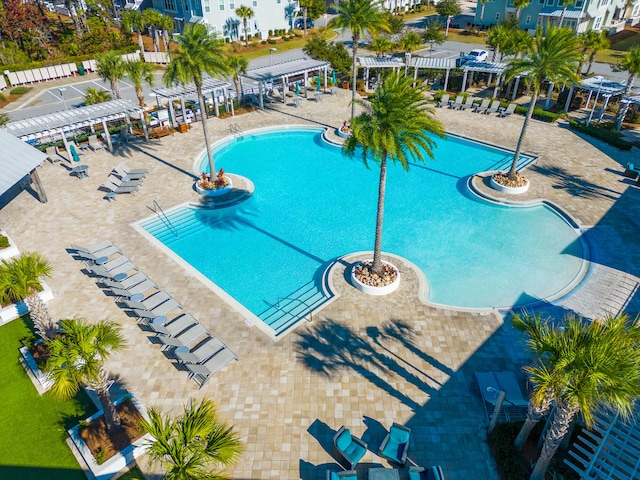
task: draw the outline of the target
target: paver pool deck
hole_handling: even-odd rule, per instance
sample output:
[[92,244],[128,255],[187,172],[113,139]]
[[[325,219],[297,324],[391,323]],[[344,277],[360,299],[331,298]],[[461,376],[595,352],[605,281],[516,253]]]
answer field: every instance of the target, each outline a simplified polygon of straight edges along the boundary
[[[119,147],[114,155],[105,151],[87,152],[81,163],[89,165],[89,178],[78,180],[62,164],[46,164],[39,170],[49,201],[42,205],[26,190],[0,210],[0,224],[24,251],[37,251],[54,263],[54,276],[48,281],[56,297],[48,305],[54,318],[84,317],[92,320],[111,319],[122,325],[129,346],[106,365],[122,384],[146,404],[177,412],[189,398],[210,397],[218,403],[220,416],[234,425],[247,448],[231,473],[234,479],[323,479],[326,469],[337,465],[331,454],[331,435],[344,424],[371,447],[357,469],[389,464],[374,454],[394,420],[413,429],[409,457],[416,465],[441,465],[448,480],[487,479],[498,477],[485,440],[487,424],[479,392],[473,380],[473,371],[510,370],[517,372],[528,360],[517,335],[500,313],[433,308],[417,300],[418,280],[410,269],[404,268],[400,290],[383,298],[366,297],[347,284],[339,268],[335,278],[340,297],[275,344],[209,289],[135,231],[131,224],[151,215],[154,199],[165,209],[187,202],[197,202],[199,198],[192,188],[194,159],[204,148],[200,123],[186,133]],[[553,307],[557,312],[572,311],[590,317],[626,308],[638,312],[640,191],[622,175],[623,165],[639,154],[637,149],[625,154],[596,141],[580,138],[566,127],[532,121],[524,149],[540,156],[527,172],[533,187],[517,201],[545,198],[562,207],[583,229],[594,259],[588,275],[576,292]],[[104,239],[112,240],[139,267],[232,349],[240,358],[219,372],[201,389],[181,372],[140,327],[83,273],[82,264],[65,251],[71,243],[88,245]],[[341,89],[335,97],[327,94],[319,104],[312,97],[296,109],[292,103],[208,123],[213,139],[228,137],[230,124],[237,123],[246,132],[259,127],[290,124],[338,127],[349,115],[350,93]],[[513,115],[505,119],[439,108],[435,113],[449,131],[514,149],[524,117]],[[150,169],[139,192],[108,203],[98,189],[111,169],[124,159],[130,167]],[[217,255],[214,242],[202,255]],[[499,228],[519,228],[515,225],[495,225]]]

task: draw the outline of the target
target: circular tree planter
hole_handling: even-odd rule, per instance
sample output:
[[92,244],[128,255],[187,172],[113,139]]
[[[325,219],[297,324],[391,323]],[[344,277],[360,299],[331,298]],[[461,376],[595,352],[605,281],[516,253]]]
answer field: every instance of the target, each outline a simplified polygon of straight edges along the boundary
[[[383,263],[392,267],[396,273],[396,279],[391,284],[380,287],[367,285],[356,278],[355,270],[357,266],[364,262],[359,262],[354,265],[351,270],[351,282],[354,287],[363,293],[374,296],[379,296],[386,295],[395,291],[400,286],[400,271],[392,264],[383,260]],[[370,262],[373,260],[368,260],[366,261]]]
[[341,129],[343,128],[337,128],[336,131],[336,133],[339,137],[344,138],[348,138],[352,136],[352,134],[350,131],[346,132]]
[[194,185],[195,190],[201,195],[207,197],[215,197],[223,195],[230,192],[233,187],[231,179],[227,177],[229,183],[224,187],[211,190],[212,189],[204,189],[199,187],[198,184],[199,181],[196,181]]
[[524,193],[529,190],[530,183],[528,179],[525,179],[525,185],[517,187],[512,187],[503,185],[499,183],[494,180],[494,176],[491,176],[490,181],[490,186],[495,190],[509,194],[520,194]]

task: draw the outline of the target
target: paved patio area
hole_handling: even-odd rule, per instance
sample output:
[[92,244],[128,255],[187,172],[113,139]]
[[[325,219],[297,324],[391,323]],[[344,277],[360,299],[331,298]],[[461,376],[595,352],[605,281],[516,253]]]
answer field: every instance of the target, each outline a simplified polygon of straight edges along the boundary
[[[405,424],[413,430],[409,458],[418,465],[442,465],[447,479],[497,478],[485,439],[487,422],[472,372],[487,370],[518,370],[527,360],[516,335],[497,311],[467,312],[435,308],[418,301],[418,278],[405,267],[400,290],[384,298],[366,297],[342,281],[340,268],[334,276],[341,297],[275,344],[214,293],[139,235],[130,225],[150,215],[154,199],[165,209],[199,199],[192,188],[194,159],[203,149],[201,125],[197,124],[189,131],[146,143],[125,144],[113,155],[105,151],[88,152],[81,160],[89,166],[89,179],[78,180],[62,164],[46,164],[39,171],[50,201],[42,205],[26,190],[0,210],[0,224],[24,251],[38,251],[52,261],[56,271],[49,282],[56,297],[48,304],[54,318],[83,317],[95,320],[112,319],[121,324],[130,345],[110,361],[107,368],[146,404],[177,411],[189,398],[212,397],[218,404],[221,417],[234,424],[247,448],[231,475],[236,479],[324,479],[325,469],[337,467],[331,453],[331,435],[344,424],[371,446],[358,470],[388,463],[374,454],[393,421]],[[595,260],[588,275],[576,293],[550,307],[559,312],[571,311],[590,317],[625,307],[639,312],[637,293],[640,253],[638,235],[640,203],[638,188],[622,176],[622,165],[638,155],[637,149],[624,154],[593,140],[583,139],[564,127],[532,121],[524,150],[539,154],[539,160],[527,172],[533,187],[519,202],[545,198],[567,211],[583,229]],[[147,274],[240,356],[200,389],[149,340],[150,335],[103,293],[65,249],[72,243],[86,245],[109,238]],[[295,124],[337,127],[349,116],[349,92],[340,89],[337,96],[325,95],[323,101],[303,100],[300,109],[288,104],[223,120],[213,119],[208,124],[216,140],[229,135],[229,125],[237,122],[244,132],[264,126]],[[515,147],[523,117],[500,118],[438,108],[436,114],[448,131],[511,148]],[[131,168],[149,168],[149,174],[137,195],[119,195],[117,201],[107,202],[98,188],[113,167],[124,159]],[[215,244],[204,255],[216,255]],[[496,228],[519,228],[515,225],[500,225]]]

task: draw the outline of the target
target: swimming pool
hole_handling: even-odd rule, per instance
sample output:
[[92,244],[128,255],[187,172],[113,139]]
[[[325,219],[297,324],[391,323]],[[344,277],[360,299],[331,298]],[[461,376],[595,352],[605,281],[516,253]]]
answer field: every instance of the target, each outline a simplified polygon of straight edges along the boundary
[[[216,167],[252,179],[256,193],[239,205],[213,210],[185,206],[166,212],[178,235],[158,217],[141,222],[142,227],[280,334],[309,310],[328,300],[322,287],[322,274],[335,257],[373,248],[379,170],[374,164],[367,170],[359,159],[344,158],[339,148],[322,141],[321,130],[306,128],[245,135],[216,147]],[[423,270],[429,282],[431,303],[470,308],[511,307],[554,296],[575,280],[583,264],[584,251],[577,232],[558,214],[548,206],[506,207],[484,202],[468,192],[465,182],[470,174],[505,167],[511,160],[508,152],[452,137],[438,141],[435,161],[411,166],[409,173],[390,165],[388,172],[383,243],[383,250],[406,258]]]

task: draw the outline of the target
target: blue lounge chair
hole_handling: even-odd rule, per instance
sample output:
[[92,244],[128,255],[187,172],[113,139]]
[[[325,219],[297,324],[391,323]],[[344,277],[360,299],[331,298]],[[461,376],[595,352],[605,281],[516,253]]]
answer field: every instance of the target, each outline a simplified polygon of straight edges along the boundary
[[338,431],[333,438],[333,451],[334,455],[338,461],[345,468],[353,470],[357,464],[367,451],[367,444],[360,439],[351,435],[350,430],[342,426]]
[[417,466],[411,466],[408,471],[409,475],[409,480],[444,480],[444,476],[441,467],[435,466],[428,468]]
[[326,475],[326,480],[357,480],[357,472],[354,470],[341,471],[337,472],[329,470],[327,470]]
[[379,451],[379,456],[387,459],[392,462],[402,465],[406,464],[411,430],[409,428],[394,422],[390,430],[390,433],[386,436],[381,445]]

